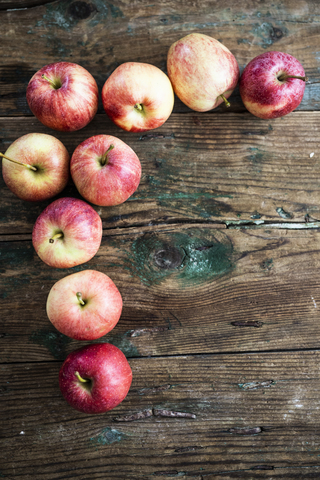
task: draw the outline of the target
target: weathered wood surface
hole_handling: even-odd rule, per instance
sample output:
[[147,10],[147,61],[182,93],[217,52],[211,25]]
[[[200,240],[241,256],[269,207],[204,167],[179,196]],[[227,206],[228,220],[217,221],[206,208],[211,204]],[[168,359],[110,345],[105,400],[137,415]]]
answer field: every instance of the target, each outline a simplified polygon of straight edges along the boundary
[[[0,115],[31,115],[25,97],[25,89],[32,75],[45,64],[58,60],[78,62],[92,73],[101,89],[106,79],[119,64],[131,60],[153,64],[165,71],[167,51],[172,43],[183,36],[195,31],[210,35],[223,42],[235,55],[241,69],[255,56],[267,50],[280,50],[294,55],[303,65],[310,80],[302,103],[298,109],[309,110],[318,109],[320,105],[319,41],[320,7],[318,1],[288,0],[273,3],[250,0],[244,2],[204,0],[191,2],[177,1],[164,1],[152,3],[144,0],[105,2],[101,0],[87,1],[63,0],[20,10],[0,10],[0,24],[4,26],[1,39],[0,94]],[[232,97],[232,107],[236,112],[245,110],[237,90]],[[181,102],[176,101],[175,111],[189,111]],[[22,3],[12,0],[12,5],[22,7]],[[8,0],[2,0],[1,4],[8,7]],[[24,5],[29,6],[31,0],[27,0]],[[217,111],[226,111],[221,106]]]
[[[69,478],[86,479],[113,478],[117,479],[172,478],[200,479],[235,478],[318,478],[320,447],[318,427],[319,423],[319,352],[258,354],[193,356],[130,360],[134,378],[131,390],[122,404],[107,414],[90,416],[74,411],[63,399],[58,390],[58,363],[28,363],[16,365],[3,365],[1,371],[1,412],[10,422],[2,431],[1,466],[0,471],[4,478],[29,478],[44,480]],[[177,411],[186,417],[173,416]],[[32,477],[25,473],[32,471]]]
[[74,269],[60,270],[44,265],[35,252],[30,239],[15,241],[0,242],[0,287],[2,320],[0,360],[4,362],[41,361],[65,358],[66,354],[82,344],[57,333],[47,318],[45,307],[48,292],[56,281],[75,270],[93,268],[108,274],[115,282],[123,297],[124,307],[121,319],[115,329],[102,339],[118,346],[130,357],[227,352],[284,350],[318,348],[320,341],[319,309],[320,305],[320,286],[318,280],[320,264],[320,229],[304,231],[270,228],[217,229],[209,225],[167,226],[112,230],[105,235],[98,253],[90,262]]
[[[205,0],[191,2],[166,0],[158,2],[116,0],[112,3],[99,0],[0,0],[0,151],[4,151],[18,136],[35,131],[52,134],[61,139],[71,153],[80,142],[96,133],[114,134],[129,144],[141,158],[143,174],[138,191],[125,204],[112,208],[95,207],[103,220],[104,234],[99,253],[88,263],[70,271],[53,269],[42,263],[33,250],[30,234],[35,220],[48,203],[28,204],[14,197],[0,178],[0,478],[25,480],[102,479],[132,480],[161,479],[203,480],[268,479],[320,479],[319,405],[320,211],[319,115],[320,105],[320,3],[312,0],[261,1]],[[201,32],[219,39],[235,54],[241,70],[253,57],[268,50],[286,51],[300,60],[309,78],[303,100],[297,111],[279,120],[263,121],[246,112],[236,88],[229,111],[224,106],[205,114],[190,111],[176,97],[173,116],[160,128],[142,135],[123,132],[112,124],[101,108],[92,123],[79,132],[64,134],[46,129],[30,113],[24,92],[32,75],[43,65],[60,60],[78,62],[91,72],[101,89],[106,79],[118,65],[128,60],[151,63],[166,71],[166,53],[173,42],[190,32]],[[58,389],[58,370],[67,354],[82,344],[57,333],[47,318],[45,308],[46,297],[53,283],[72,271],[91,267],[109,274],[120,289],[124,302],[123,314],[116,328],[101,340],[116,344],[127,356],[133,371],[133,385],[125,401],[109,414],[94,416],[80,414],[66,404]],[[79,196],[71,181],[63,195]]]
[[[102,133],[117,136],[130,145],[140,158],[142,165],[142,178],[137,192],[125,203],[116,207],[96,208],[102,217],[104,228],[163,223],[195,221],[208,222],[251,221],[249,222],[288,221],[305,223],[306,218],[320,220],[320,157],[319,142],[320,112],[295,112],[288,116],[270,121],[253,119],[250,113],[225,115],[199,114],[195,112],[190,114],[173,114],[162,128],[143,134],[126,133],[114,126],[105,114],[98,115],[85,129],[72,133],[57,133],[43,126],[34,118],[0,118],[0,129],[3,136],[1,148],[5,151],[12,142],[21,135],[21,124],[23,120],[23,133],[38,132],[53,134],[63,142],[71,155],[80,143],[93,135]],[[7,188],[1,176],[0,233],[30,232],[37,217],[50,201],[34,204],[20,200]],[[61,195],[68,196],[79,196],[71,180],[70,185]]]

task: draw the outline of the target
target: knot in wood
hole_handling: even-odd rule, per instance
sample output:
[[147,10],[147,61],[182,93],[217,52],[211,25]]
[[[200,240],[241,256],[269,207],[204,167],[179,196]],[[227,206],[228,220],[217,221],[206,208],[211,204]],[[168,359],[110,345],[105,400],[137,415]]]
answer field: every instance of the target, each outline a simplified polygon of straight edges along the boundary
[[160,268],[170,270],[168,269],[173,269],[178,268],[182,264],[184,256],[182,252],[178,248],[170,246],[165,246],[155,252],[153,257],[156,265]]
[[94,9],[92,5],[87,3],[83,1],[78,0],[72,3],[71,3],[68,9],[68,12],[70,16],[77,20],[80,20],[88,18],[90,16]]

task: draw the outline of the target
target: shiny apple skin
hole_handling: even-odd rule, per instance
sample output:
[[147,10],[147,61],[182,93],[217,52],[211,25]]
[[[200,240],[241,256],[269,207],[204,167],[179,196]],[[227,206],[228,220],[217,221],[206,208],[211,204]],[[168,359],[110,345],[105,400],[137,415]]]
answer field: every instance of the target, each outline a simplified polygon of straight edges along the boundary
[[[49,293],[47,300],[46,307],[48,318],[58,331],[67,336],[76,340],[94,340],[99,338],[111,331],[120,319],[123,304],[121,295],[118,289],[110,277],[101,272],[93,270],[84,270],[64,277],[54,284]],[[82,305],[78,299],[77,293],[81,293],[81,299],[86,304]]]
[[[61,392],[66,401],[75,409],[86,414],[95,414],[104,413],[111,410],[121,403],[128,394],[132,381],[132,371],[128,362],[124,354],[116,347],[107,343],[97,343],[88,345],[69,354],[62,366],[59,373],[59,384]],[[74,373],[78,372],[82,379],[90,379],[90,384],[82,383]]]
[[[69,197],[65,197],[54,201],[39,215],[34,225],[32,235],[32,242],[35,249],[40,258],[48,265],[57,268],[69,268],[89,261],[97,252],[100,246],[102,237],[102,222],[100,217],[94,209],[88,204],[82,200]],[[56,238],[53,243],[49,242],[52,236],[61,232],[63,233],[63,238]]]
[[[113,136],[107,135],[96,135],[84,141],[77,147],[72,156],[70,164],[71,174],[73,180],[79,192],[84,199],[96,205],[103,206],[112,206],[122,204],[135,192],[139,185],[141,176],[141,164],[139,159],[133,150],[123,141]],[[101,166],[101,159],[111,145],[115,147],[108,152],[107,160],[107,164]]]
[[239,81],[239,66],[233,54],[225,46],[215,39],[207,35],[196,33],[191,33],[172,44],[168,51],[167,60],[167,67],[168,75],[173,85],[174,91],[183,103],[193,110],[201,112],[205,112],[213,109],[220,105],[224,100],[220,96],[222,93],[227,99],[231,94]]
[[2,173],[4,181],[10,190],[18,197],[22,200],[36,202],[49,199],[60,193],[67,185],[69,177],[69,153],[63,144],[56,138],[50,135],[38,133],[30,133],[19,138],[12,143],[5,153],[5,155],[14,160],[36,167],[38,171],[33,171],[23,166],[14,163],[4,158],[2,160]]
[[[102,90],[102,100],[104,109],[111,120],[118,126],[126,131],[137,132],[143,132],[160,127],[168,118],[172,111],[174,103],[174,92],[170,81],[167,75],[154,65],[136,62],[127,62],[118,66],[105,83]],[[136,104],[143,105],[143,112],[139,112],[135,107]]]
[[[60,131],[75,131],[83,128],[92,120],[96,113],[98,108],[98,88],[95,80],[89,72],[81,66],[77,64],[68,62],[57,62],[45,66],[36,72],[30,80],[27,89],[26,96],[29,107],[38,120],[49,128]],[[54,89],[51,85],[42,75],[44,75],[51,80],[61,80],[61,88]]]
[[282,82],[278,80],[278,76],[284,73],[304,77],[305,73],[303,67],[297,59],[288,54],[276,51],[266,52],[252,59],[245,68],[241,76],[239,85],[240,93],[243,102],[248,111],[254,115],[263,119],[271,119],[281,117],[290,113],[301,103],[305,89],[305,81],[299,79],[289,78]]

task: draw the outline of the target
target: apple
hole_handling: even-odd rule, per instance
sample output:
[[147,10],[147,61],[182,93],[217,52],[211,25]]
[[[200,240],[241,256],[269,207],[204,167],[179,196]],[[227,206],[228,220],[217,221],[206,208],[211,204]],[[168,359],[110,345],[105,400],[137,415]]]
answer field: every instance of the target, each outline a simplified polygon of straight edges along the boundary
[[132,371],[128,362],[124,354],[116,347],[111,344],[105,343],[89,344],[73,352],[68,355],[59,372],[59,383],[61,392],[66,401],[75,409],[88,414],[96,414],[106,412],[114,408],[122,402],[126,396],[130,388],[132,380]]
[[56,282],[51,289],[47,298],[46,307],[48,318],[58,331],[67,336],[76,340],[94,340],[99,338],[111,331],[117,323],[121,315],[122,309],[122,298],[120,293],[113,281],[106,275],[101,272],[93,270],[85,270],[67,276]]
[[167,75],[154,65],[135,62],[126,62],[117,67],[105,82],[102,91],[102,100],[104,109],[111,120],[118,126],[126,131],[141,132],[159,127],[167,120],[171,113],[174,105],[174,94],[171,83]]
[[108,135],[96,135],[84,141],[77,147],[72,156],[70,166],[72,178],[81,196],[88,201],[96,205],[103,206],[111,206],[118,205],[126,201],[137,190],[141,176],[141,165],[139,159],[133,150],[123,141],[115,137]]
[[98,108],[98,88],[95,80],[89,72],[81,66],[77,64],[68,62],[57,62],[45,66],[35,73],[29,82],[26,93],[27,102],[33,114],[45,125],[55,130],[64,131],[75,131],[84,127],[92,120],[96,113]]
[[191,33],[172,44],[169,49],[167,57],[167,71],[175,92],[182,102],[194,111],[205,112],[214,109],[224,101],[226,106],[230,106],[228,99],[238,82],[239,78],[239,66],[233,54],[225,46],[215,39],[207,35],[196,33]]
[[39,216],[34,225],[32,235],[32,243],[38,255],[47,265],[58,268],[69,268],[89,261],[96,253],[99,249],[102,237],[102,222],[100,217],[96,211],[88,204],[82,200],[68,197],[64,197],[56,200],[49,205]]
[[255,116],[265,119],[269,119],[281,117],[293,111],[300,103],[303,97],[305,86],[307,79],[303,67],[297,59],[290,55],[285,53],[274,51],[270,51],[262,54],[251,60],[245,68],[241,76],[239,85],[241,98],[246,108]]
[[69,155],[67,150],[63,144],[56,138],[50,135],[38,133],[30,133],[19,138],[13,142],[4,154],[0,153],[2,159],[2,173],[4,181],[10,190],[22,200],[31,201],[42,201],[50,198],[60,193],[66,187],[69,177]]

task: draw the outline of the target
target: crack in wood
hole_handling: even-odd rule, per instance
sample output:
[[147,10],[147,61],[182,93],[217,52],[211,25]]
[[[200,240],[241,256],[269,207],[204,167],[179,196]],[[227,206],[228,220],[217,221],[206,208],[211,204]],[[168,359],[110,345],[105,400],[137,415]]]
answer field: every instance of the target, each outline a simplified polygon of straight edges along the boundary
[[256,435],[263,432],[263,427],[234,427],[236,428],[231,428],[226,431],[229,433],[230,433],[238,435]]
[[186,447],[181,447],[174,450],[174,452],[178,453],[182,453],[192,451],[194,451],[205,448],[206,447],[198,446],[188,446]]
[[175,137],[174,133],[170,134],[153,133],[151,134],[145,134],[141,136],[140,136],[139,140],[142,141],[156,139],[174,139]]
[[242,384],[238,384],[239,388],[243,390],[255,390],[261,388],[269,388],[276,383],[272,380],[267,380],[269,381],[257,382],[251,382]]
[[157,416],[169,417],[176,418],[190,418],[195,419],[197,415],[189,413],[185,412],[180,412],[163,409],[155,408],[153,410],[154,415]]
[[263,326],[263,322],[257,321],[233,321],[235,322],[231,322],[231,325],[241,327],[254,327],[259,328]]
[[148,409],[129,415],[125,415],[117,417],[116,416],[113,420],[117,422],[130,422],[146,418],[150,417],[154,414],[153,413],[152,409]]

